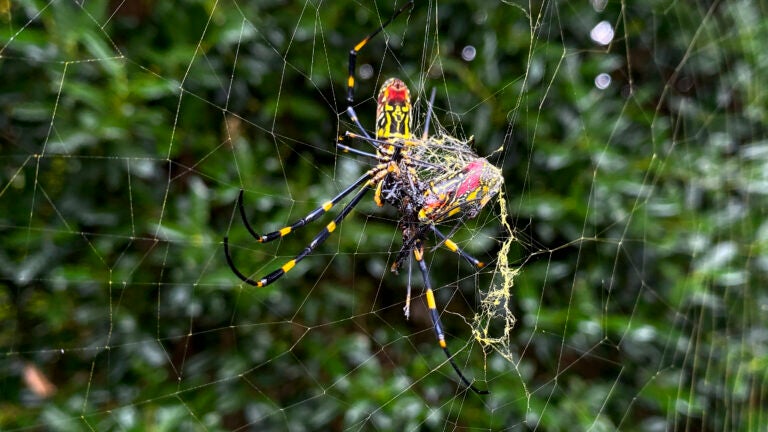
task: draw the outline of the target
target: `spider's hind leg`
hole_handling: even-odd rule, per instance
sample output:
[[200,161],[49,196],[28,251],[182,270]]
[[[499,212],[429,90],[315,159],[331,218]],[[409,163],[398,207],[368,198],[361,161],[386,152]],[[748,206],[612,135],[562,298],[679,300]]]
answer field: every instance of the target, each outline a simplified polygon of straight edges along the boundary
[[429,225],[431,229],[438,238],[440,238],[442,245],[451,251],[458,254],[463,258],[470,264],[478,269],[484,268],[486,264],[466,252],[455,243],[452,239],[441,232],[438,228],[433,225]]
[[456,372],[463,383],[476,394],[488,394],[488,390],[481,390],[475,387],[469,379],[460,370],[447,346],[442,324],[437,309],[434,293],[432,289],[428,270],[424,258],[424,248],[420,239],[417,239],[413,251],[413,255],[417,262],[423,278],[429,312],[439,344],[447,357],[448,361]]

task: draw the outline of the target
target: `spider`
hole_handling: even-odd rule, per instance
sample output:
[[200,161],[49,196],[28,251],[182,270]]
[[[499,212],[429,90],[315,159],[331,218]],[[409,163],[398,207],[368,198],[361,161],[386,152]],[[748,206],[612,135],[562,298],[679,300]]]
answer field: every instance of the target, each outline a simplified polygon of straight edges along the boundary
[[[424,256],[424,242],[430,233],[439,239],[439,243],[477,268],[482,268],[484,263],[471,256],[437,228],[435,223],[473,218],[500,190],[503,180],[500,169],[475,154],[470,147],[471,140],[463,141],[447,135],[429,136],[428,132],[434,98],[434,90],[429,103],[422,137],[415,137],[412,130],[412,107],[409,88],[399,78],[388,78],[378,91],[375,136],[371,137],[360,122],[354,109],[355,67],[358,52],[400,14],[414,6],[412,0],[396,11],[390,19],[360,41],[349,53],[346,113],[361,133],[346,132],[335,144],[344,151],[371,158],[376,161],[375,165],[337,195],[292,224],[273,232],[258,234],[249,223],[243,203],[243,189],[237,199],[240,216],[247,230],[261,244],[281,238],[318,219],[351,194],[355,192],[340,212],[320,231],[303,251],[277,269],[259,279],[253,279],[240,271],[235,265],[230,254],[227,236],[223,240],[226,259],[234,274],[245,283],[257,287],[264,287],[276,281],[323,243],[337,227],[361,201],[368,191],[374,190],[373,199],[378,206],[393,205],[401,216],[399,227],[402,231],[403,245],[392,267],[396,273],[405,261],[414,258],[422,276],[429,313],[438,342],[448,361],[467,388],[478,394],[488,394],[488,390],[480,390],[462,373],[448,348]],[[342,144],[345,139],[364,140],[374,148],[374,154]],[[410,285],[409,281],[405,313],[408,318],[410,305]]]

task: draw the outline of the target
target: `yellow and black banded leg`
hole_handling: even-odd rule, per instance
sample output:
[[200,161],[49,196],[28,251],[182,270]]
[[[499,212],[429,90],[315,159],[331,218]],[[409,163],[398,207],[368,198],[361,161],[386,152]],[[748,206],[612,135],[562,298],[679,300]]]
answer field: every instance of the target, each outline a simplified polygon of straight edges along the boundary
[[[395,13],[392,17],[358,43],[349,53],[348,86],[347,101],[350,106],[354,101],[355,71],[357,53],[374,37],[379,33],[397,17],[407,9],[414,7],[414,0],[410,0],[397,11]],[[349,115],[354,115],[354,109]],[[353,121],[355,121],[356,116],[354,116]]]
[[403,148],[406,146],[401,142],[393,140],[379,139],[370,137],[366,132],[364,135],[357,134],[353,132],[346,131],[344,136],[339,139],[356,139],[366,141],[368,142],[378,150],[382,150],[389,146],[399,148]]
[[444,234],[434,225],[430,225],[430,227],[434,233],[441,241],[443,246],[455,253],[459,255],[476,268],[480,269],[484,268],[486,264],[467,253],[462,249],[449,237]]
[[336,146],[344,152],[347,153],[357,154],[358,155],[368,157],[374,159],[379,159],[379,156],[375,154],[359,150],[341,143],[337,141]]
[[281,277],[289,271],[299,262],[311,253],[316,247],[324,242],[336,228],[338,224],[342,221],[361,200],[365,194],[371,187],[371,183],[366,183],[353,197],[345,206],[339,214],[319,233],[315,237],[305,249],[291,260],[287,262],[278,269],[258,280],[252,279],[239,271],[232,260],[229,250],[228,237],[224,237],[224,249],[227,262],[235,275],[239,277],[243,282],[256,287],[263,287],[272,283]]
[[351,105],[347,107],[346,111],[349,117],[353,122],[361,133],[362,133],[364,137],[368,139],[370,143],[377,148],[379,147],[374,142],[370,141],[372,138],[365,129],[361,123],[353,107]]
[[440,346],[446,355],[449,362],[465,385],[476,394],[489,394],[488,390],[479,390],[465,377],[454,360],[452,355],[448,349],[441,323],[437,309],[434,293],[432,289],[428,271],[424,258],[424,248],[421,240],[417,239],[414,246],[413,253],[418,264],[422,275],[425,287],[428,308],[435,332]]
[[[381,152],[391,156],[394,153],[394,149],[405,149],[402,154],[402,158],[406,163],[406,165],[413,167],[426,168],[440,170],[444,170],[444,167],[424,161],[412,159],[405,154],[409,146],[414,145],[417,141],[402,139],[387,139],[389,140],[366,137],[347,130],[343,138],[346,139],[356,139],[366,141],[370,143],[374,146]],[[344,144],[336,144],[341,147]]]
[[[389,141],[372,138],[355,117],[353,117],[357,126],[363,134],[361,135],[347,130],[343,136],[339,136],[337,141],[336,146],[340,148],[346,152],[350,152],[370,157],[378,158],[379,156],[359,150],[357,150],[342,143],[349,139],[359,139],[368,142],[377,152],[384,151],[387,146],[404,147],[402,144]],[[347,110],[354,112],[351,107]]]
[[348,194],[357,189],[373,175],[373,171],[369,171],[362,176],[332,199],[323,203],[322,205],[311,212],[306,216],[290,225],[280,229],[280,230],[261,235],[254,230],[248,221],[243,204],[243,190],[241,189],[238,198],[238,206],[242,221],[248,231],[255,239],[261,243],[269,242],[285,236],[297,229],[302,227],[310,223],[326,213],[334,206],[348,195]]

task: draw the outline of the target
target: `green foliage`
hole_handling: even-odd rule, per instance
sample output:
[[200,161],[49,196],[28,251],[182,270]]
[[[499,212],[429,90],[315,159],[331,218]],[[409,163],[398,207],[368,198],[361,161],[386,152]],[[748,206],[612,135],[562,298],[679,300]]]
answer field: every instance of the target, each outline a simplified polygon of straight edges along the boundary
[[[477,151],[502,168],[517,242],[510,260],[519,269],[510,306],[518,319],[508,342],[514,363],[473,343],[468,324],[494,269],[477,273],[447,252],[430,253],[429,262],[450,344],[463,370],[493,392],[486,399],[463,391],[436,343],[416,279],[410,320],[402,312],[407,275],[387,272],[401,245],[396,213],[366,200],[319,250],[272,287],[259,290],[239,284],[224,260],[222,238],[228,234],[237,264],[258,276],[279,266],[309,243],[322,222],[271,244],[258,245],[242,226],[234,206],[241,187],[253,226],[268,232],[299,218],[358,177],[369,161],[336,151],[335,138],[354,127],[344,114],[348,49],[392,14],[391,2],[191,2],[43,1],[0,2],[0,285],[0,428],[66,430],[447,430],[756,430],[766,420],[766,265],[768,258],[765,174],[768,170],[765,5],[754,1],[608,3],[601,13],[588,2],[530,4],[511,1],[420,2],[359,54],[358,66],[371,65],[374,77],[358,80],[356,109],[364,125],[373,128],[376,89],[387,76],[401,76],[421,100],[436,86],[436,119],[458,137],[474,136]],[[463,247],[491,263],[504,235],[499,218],[488,209],[454,236]],[[601,20],[609,20],[617,34],[609,47],[597,46],[588,33]],[[57,389],[48,396],[28,377],[39,373]],[[599,72],[611,75],[611,86],[599,91],[594,81]],[[465,45],[478,49],[474,61],[460,57]]]

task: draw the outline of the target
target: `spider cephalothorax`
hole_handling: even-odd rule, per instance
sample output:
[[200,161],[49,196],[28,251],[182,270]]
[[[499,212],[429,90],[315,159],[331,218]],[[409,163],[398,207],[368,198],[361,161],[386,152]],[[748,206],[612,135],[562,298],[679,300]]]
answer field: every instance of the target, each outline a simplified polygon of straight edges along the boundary
[[[348,106],[346,112],[361,134],[349,132],[339,139],[351,138],[367,142],[375,149],[374,154],[348,146],[340,141],[336,144],[340,149],[370,158],[375,161],[375,165],[337,195],[294,223],[276,231],[261,235],[250,226],[243,204],[243,190],[238,197],[239,211],[244,224],[253,237],[259,242],[269,242],[280,238],[318,219],[351,194],[355,192],[339,214],[319,232],[303,251],[274,271],[259,279],[244,274],[235,266],[230,255],[228,237],[223,238],[226,259],[232,270],[243,282],[258,287],[264,287],[274,282],[292,269],[327,239],[337,226],[359,203],[369,190],[374,190],[374,200],[378,206],[391,205],[398,211],[403,239],[403,245],[391,269],[396,272],[406,260],[415,259],[423,279],[428,309],[439,344],[461,380],[475,393],[484,394],[488,391],[478,390],[462,373],[448,349],[424,257],[424,244],[429,234],[433,234],[443,246],[456,253],[478,269],[485,265],[464,251],[435,225],[453,219],[458,220],[472,218],[499,192],[503,181],[500,170],[475,153],[470,146],[471,139],[466,142],[444,134],[429,136],[428,126],[432,115],[432,100],[428,105],[424,129],[420,137],[414,135],[412,129],[412,106],[410,90],[401,79],[391,78],[385,81],[377,95],[376,132],[372,138],[361,124],[354,109],[354,73],[357,53],[393,19],[413,5],[412,0],[396,12],[392,18],[356,45],[350,52],[347,96]],[[410,282],[405,306],[406,316],[410,313]]]
[[378,94],[377,101],[376,124],[377,129],[376,134],[376,139],[393,139],[397,138],[408,139],[411,137],[412,109],[410,91],[403,81],[397,78],[389,78],[382,86]]

